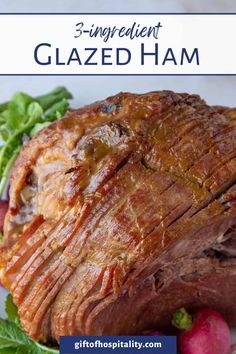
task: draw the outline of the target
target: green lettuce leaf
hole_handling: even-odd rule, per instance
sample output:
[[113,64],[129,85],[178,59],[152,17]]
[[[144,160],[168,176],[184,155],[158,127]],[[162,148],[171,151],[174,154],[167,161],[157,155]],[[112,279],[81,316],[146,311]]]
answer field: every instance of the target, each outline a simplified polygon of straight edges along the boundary
[[55,348],[48,347],[39,343],[35,342],[27,336],[27,335],[20,326],[20,320],[17,307],[14,303],[11,295],[8,295],[5,302],[5,307],[7,318],[7,320],[0,319],[0,354],[59,354],[59,349]]
[[11,295],[10,294],[6,297],[5,306],[5,310],[7,317],[7,318],[9,321],[14,323],[18,325],[18,326],[20,325],[20,321],[18,313],[18,309],[16,305],[14,303]]
[[0,198],[2,197],[7,181],[10,169],[16,158],[23,143],[22,139],[25,134],[31,137],[55,120],[61,118],[67,110],[69,106],[68,99],[72,98],[71,94],[65,87],[59,87],[47,94],[33,98],[25,93],[19,92],[16,93],[9,102],[0,104],[0,136],[2,140],[0,148]]
[[23,346],[27,346],[27,347],[31,345],[31,341],[28,337],[22,330],[20,327],[19,327],[14,323],[7,320],[0,319],[0,349],[7,348],[17,348]]

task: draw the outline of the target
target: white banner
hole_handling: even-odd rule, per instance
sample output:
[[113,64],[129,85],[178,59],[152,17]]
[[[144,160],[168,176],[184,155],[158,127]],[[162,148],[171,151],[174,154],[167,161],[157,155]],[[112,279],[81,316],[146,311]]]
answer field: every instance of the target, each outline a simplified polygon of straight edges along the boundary
[[206,74],[214,75],[218,74],[236,75],[236,15],[230,14],[98,14],[0,14],[0,75],[50,75],[125,75],[129,74],[138,75],[201,75]]

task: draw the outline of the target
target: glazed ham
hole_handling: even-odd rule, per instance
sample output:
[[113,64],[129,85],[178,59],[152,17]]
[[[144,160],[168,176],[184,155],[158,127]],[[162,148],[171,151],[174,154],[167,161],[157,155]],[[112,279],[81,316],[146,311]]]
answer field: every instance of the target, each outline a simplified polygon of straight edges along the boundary
[[161,330],[169,325],[172,313],[181,306],[192,309],[207,305],[221,312],[232,325],[236,325],[236,155],[236,110],[224,107],[209,107],[199,96],[162,91],[140,95],[136,94],[122,93],[81,109],[70,111],[65,118],[47,127],[24,146],[16,162],[11,176],[10,205],[4,224],[4,240],[1,252],[1,264],[4,271],[3,281],[10,291],[19,310],[22,328],[34,339],[44,341],[59,341],[60,335],[122,335],[139,333],[145,329],[157,328]]

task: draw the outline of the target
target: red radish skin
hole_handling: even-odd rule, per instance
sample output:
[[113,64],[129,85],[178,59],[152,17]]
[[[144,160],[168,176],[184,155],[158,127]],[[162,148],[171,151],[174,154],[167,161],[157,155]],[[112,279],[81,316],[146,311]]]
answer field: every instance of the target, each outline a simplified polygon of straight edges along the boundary
[[162,333],[158,331],[151,331],[147,334],[150,336],[163,336],[163,333]]
[[233,344],[231,348],[231,353],[229,354],[236,354],[236,344]]
[[0,231],[4,230],[3,229],[4,219],[8,209],[9,203],[8,201],[4,200],[0,200]]
[[143,331],[141,335],[154,336],[163,336],[164,334],[156,330],[146,330],[144,331]]
[[[2,234],[3,228],[5,216],[7,212],[9,204],[9,202],[5,200],[0,200],[0,237]],[[1,277],[0,279],[0,287],[4,287],[4,286],[1,281]]]
[[232,349],[231,333],[228,325],[222,316],[217,312],[209,308],[205,308],[196,312],[193,317],[193,321],[189,328],[184,331],[180,333],[178,339],[180,354],[230,354]]

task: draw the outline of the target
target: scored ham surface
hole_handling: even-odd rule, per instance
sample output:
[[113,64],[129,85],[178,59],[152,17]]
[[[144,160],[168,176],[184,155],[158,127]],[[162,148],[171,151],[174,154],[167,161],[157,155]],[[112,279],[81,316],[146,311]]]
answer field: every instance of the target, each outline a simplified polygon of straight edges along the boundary
[[157,328],[161,330],[169,325],[172,312],[182,306],[192,309],[206,305],[220,311],[232,325],[236,324],[236,143],[236,109],[207,105],[199,96],[162,91],[140,95],[127,93],[122,93],[81,109],[71,111],[61,120],[44,129],[23,147],[12,172],[10,194],[10,207],[5,220],[3,245],[1,251],[1,264],[4,271],[3,281],[10,291],[19,310],[22,328],[34,339],[44,341],[59,341],[60,335],[122,335],[139,333],[145,329]]

